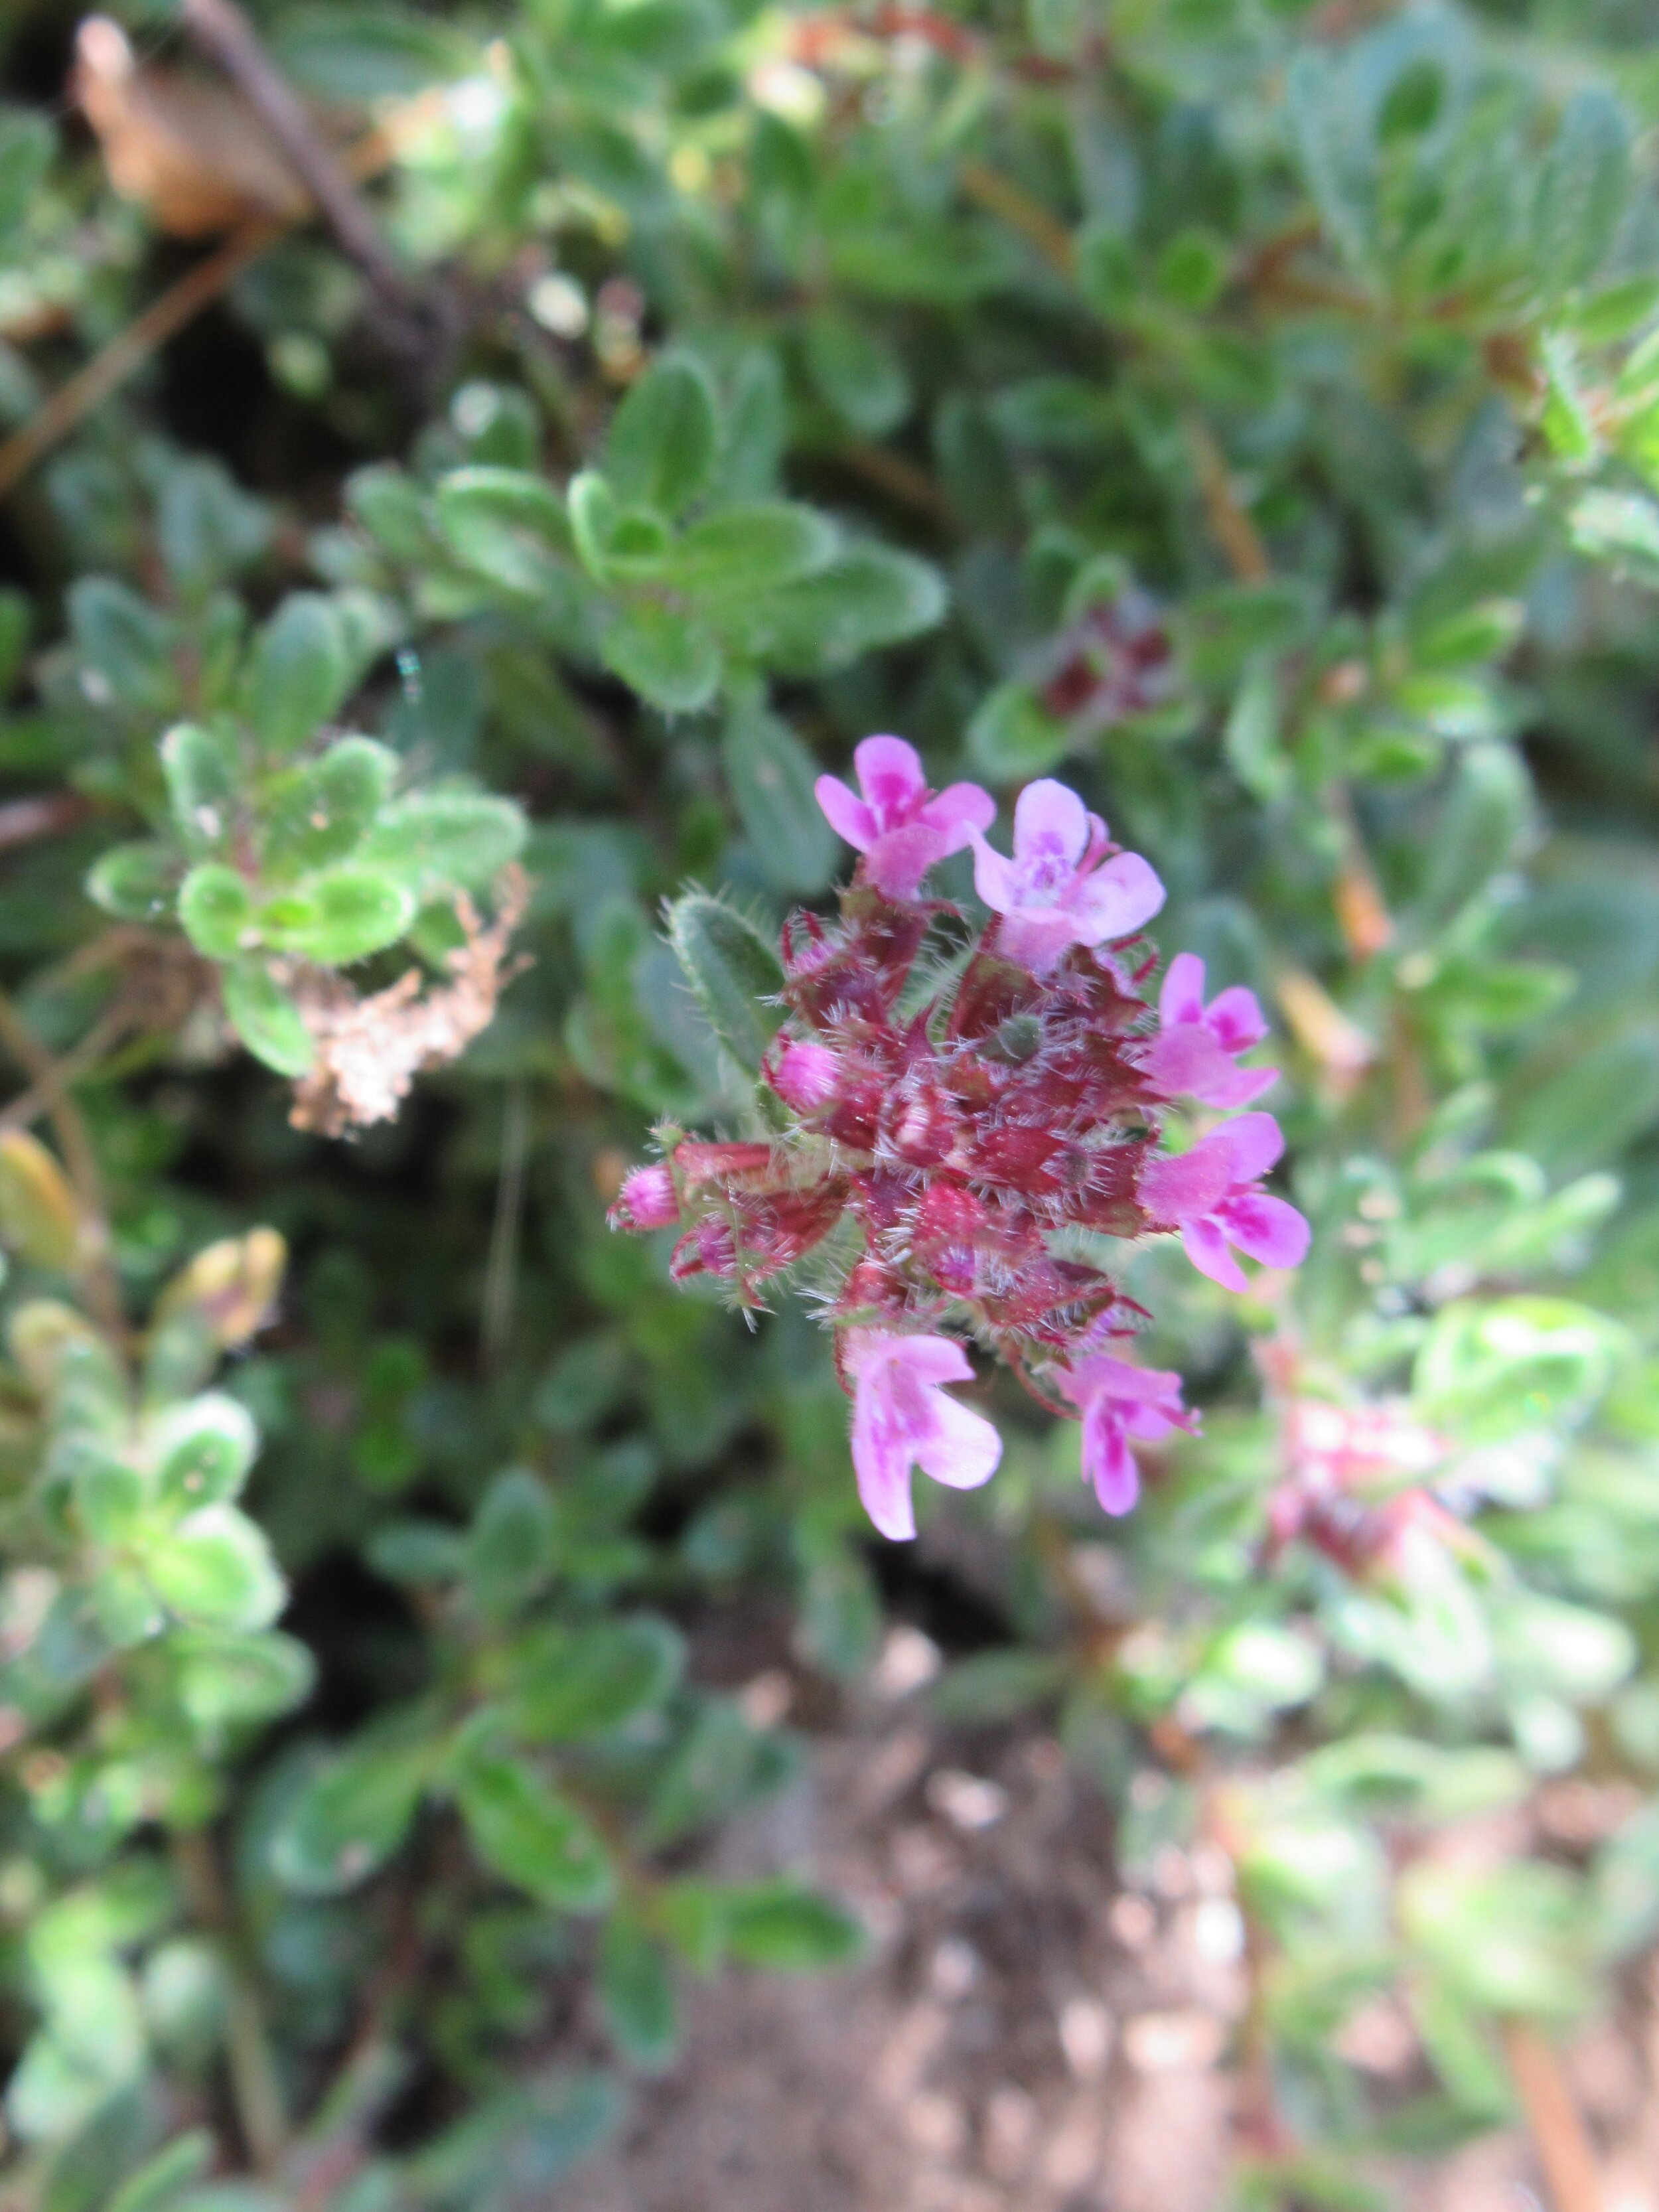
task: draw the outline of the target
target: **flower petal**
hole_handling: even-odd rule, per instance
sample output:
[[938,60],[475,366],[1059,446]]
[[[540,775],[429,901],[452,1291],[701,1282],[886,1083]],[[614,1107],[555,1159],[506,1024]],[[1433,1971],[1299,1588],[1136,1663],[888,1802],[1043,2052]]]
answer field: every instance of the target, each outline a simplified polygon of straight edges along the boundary
[[1109,859],[1091,875],[1077,878],[1062,896],[1062,903],[1076,918],[1075,940],[1091,945],[1133,934],[1163,907],[1167,895],[1160,878],[1142,855],[1123,852]]
[[974,866],[975,890],[985,904],[997,913],[1007,915],[1018,904],[1023,891],[1020,876],[1015,863],[995,851],[980,833],[970,836],[975,855]]
[[865,875],[886,898],[900,902],[915,897],[927,871],[945,855],[948,848],[941,834],[919,819],[912,823],[883,830],[866,849]]
[[909,1470],[915,1455],[915,1407],[903,1408],[896,1400],[892,1354],[896,1340],[876,1332],[857,1332],[848,1347],[848,1358],[857,1378],[850,1443],[861,1502],[878,1531],[893,1540],[907,1540],[915,1534]]
[[1006,915],[998,949],[1037,976],[1048,972],[1078,939],[1075,917],[1060,907],[1020,907]]
[[1182,951],[1171,961],[1160,993],[1159,1011],[1161,1024],[1166,1030],[1177,1024],[1198,1024],[1204,1018],[1203,992],[1206,964],[1198,955]]
[[1239,1073],[1206,1025],[1184,1021],[1163,1030],[1143,1050],[1139,1065],[1149,1087],[1160,1097],[1191,1097],[1211,1103],[1226,1103],[1215,1094],[1236,1081]]
[[952,1338],[920,1334],[887,1337],[890,1358],[896,1364],[902,1365],[918,1382],[926,1386],[975,1380],[974,1370],[964,1347]]
[[969,843],[974,834],[986,831],[994,818],[997,806],[990,794],[976,785],[964,781],[951,785],[927,802],[918,818],[946,838],[945,852],[955,852]]
[[1079,795],[1053,779],[1042,778],[1026,785],[1017,802],[1014,822],[1015,860],[1023,867],[1034,859],[1057,853],[1074,868],[1084,854],[1089,837],[1089,816]]
[[878,834],[878,823],[870,807],[839,779],[824,774],[816,781],[815,793],[819,806],[836,834],[860,852],[866,851]]
[[880,826],[895,826],[912,815],[926,794],[927,786],[921,763],[915,748],[901,737],[878,734],[864,739],[854,750],[854,765],[861,790]]
[[1277,1268],[1291,1268],[1301,1265],[1310,1243],[1310,1226],[1300,1212],[1288,1202],[1262,1193],[1250,1192],[1226,1200],[1218,1210],[1216,1218],[1231,1243],[1262,1264]]
[[1279,1078],[1278,1068],[1243,1069],[1235,1067],[1224,1083],[1219,1083],[1205,1093],[1194,1093],[1206,1103],[1229,1110],[1248,1106],[1271,1089]]
[[1254,993],[1242,986],[1234,986],[1219,994],[1201,1017],[1227,1052],[1237,1054],[1246,1051],[1262,1042],[1268,1033],[1268,1026]]
[[935,1418],[931,1433],[918,1443],[916,1455],[924,1471],[939,1483],[959,1489],[977,1487],[990,1479],[1000,1462],[1003,1447],[1000,1433],[990,1421],[934,1388],[928,1393]]
[[1109,1516],[1121,1516],[1133,1508],[1139,1494],[1139,1472],[1121,1422],[1107,1397],[1095,1399],[1085,1416],[1082,1431],[1081,1455],[1084,1480],[1091,1485],[1101,1506]]
[[1243,1115],[1216,1133],[1213,1140],[1224,1141],[1231,1154],[1234,1184],[1241,1186],[1253,1182],[1274,1165],[1285,1150],[1283,1134],[1274,1116],[1264,1111]]
[[1188,1258],[1197,1270],[1231,1291],[1241,1292],[1249,1289],[1248,1282],[1229,1248],[1222,1231],[1212,1218],[1205,1218],[1190,1223],[1183,1231],[1182,1243]]
[[1142,1206],[1156,1221],[1178,1226],[1207,1217],[1236,1185],[1232,1155],[1226,1140],[1230,1132],[1224,1128],[1212,1133],[1180,1156],[1154,1158],[1140,1171],[1138,1194]]

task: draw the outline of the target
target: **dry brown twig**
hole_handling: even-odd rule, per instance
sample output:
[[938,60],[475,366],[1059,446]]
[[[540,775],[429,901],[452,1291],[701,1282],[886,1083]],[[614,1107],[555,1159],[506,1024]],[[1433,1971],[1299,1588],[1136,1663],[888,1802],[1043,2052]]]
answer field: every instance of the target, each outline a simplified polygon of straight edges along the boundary
[[[91,17],[79,33],[76,90],[99,137],[114,189],[146,206],[160,228],[182,236],[202,236],[234,223],[231,236],[176,280],[0,447],[0,499],[9,494],[36,463],[312,210],[313,203],[243,100],[220,88],[135,64],[123,32],[106,18]],[[420,97],[397,118],[368,132],[333,165],[348,179],[363,182],[388,165],[404,128],[425,110]],[[240,153],[221,159],[222,139],[229,126]]]
[[501,991],[523,965],[507,959],[508,945],[527,908],[527,881],[516,866],[501,878],[495,919],[487,927],[464,895],[455,903],[466,942],[447,957],[451,982],[428,989],[421,970],[412,968],[386,989],[362,999],[340,975],[313,969],[292,980],[292,988],[316,1046],[315,1065],[296,1085],[290,1121],[295,1127],[336,1138],[394,1118],[418,1073],[453,1061],[492,1021]]
[[1603,2212],[1603,2197],[1595,2154],[1554,2050],[1537,2027],[1529,2022],[1513,2018],[1504,2024],[1502,2040],[1554,2212]]

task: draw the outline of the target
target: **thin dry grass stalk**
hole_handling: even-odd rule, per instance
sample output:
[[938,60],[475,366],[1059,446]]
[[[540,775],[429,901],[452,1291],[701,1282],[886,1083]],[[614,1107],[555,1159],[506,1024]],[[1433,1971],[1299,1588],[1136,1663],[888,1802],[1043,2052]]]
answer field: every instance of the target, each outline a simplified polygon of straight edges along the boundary
[[524,963],[507,959],[508,947],[527,905],[527,882],[520,868],[505,872],[498,890],[496,916],[487,927],[465,896],[457,898],[457,911],[466,940],[447,958],[452,981],[429,989],[419,969],[411,969],[386,989],[361,999],[342,976],[310,970],[294,982],[295,995],[317,1048],[314,1066],[296,1085],[290,1121],[294,1127],[334,1138],[395,1118],[417,1074],[452,1062],[490,1024],[501,991]]

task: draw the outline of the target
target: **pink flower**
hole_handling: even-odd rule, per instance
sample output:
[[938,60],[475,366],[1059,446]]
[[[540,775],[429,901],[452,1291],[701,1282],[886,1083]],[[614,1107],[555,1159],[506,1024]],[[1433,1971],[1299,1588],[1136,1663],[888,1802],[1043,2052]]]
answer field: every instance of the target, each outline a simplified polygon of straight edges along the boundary
[[1053,967],[1072,944],[1094,945],[1134,934],[1163,906],[1165,893],[1158,877],[1142,856],[1124,851],[1106,858],[1107,827],[1070,789],[1048,778],[1027,784],[1016,805],[1012,860],[994,852],[978,829],[973,832],[975,885],[985,903],[1004,917],[1000,950],[1039,975]]
[[1082,1471],[1106,1513],[1120,1516],[1133,1507],[1139,1492],[1139,1471],[1129,1445],[1131,1437],[1151,1441],[1180,1429],[1196,1433],[1199,1417],[1182,1407],[1182,1377],[1175,1372],[1146,1370],[1104,1353],[1091,1353],[1054,1376],[1057,1389],[1082,1413]]
[[1268,1031],[1255,994],[1241,986],[1223,991],[1206,1007],[1203,1002],[1204,963],[1196,955],[1182,952],[1171,962],[1159,999],[1160,1033],[1145,1049],[1140,1065],[1155,1095],[1164,1097],[1189,1097],[1217,1108],[1230,1109],[1249,1105],[1278,1079],[1277,1069],[1243,1069],[1234,1065],[1237,1058],[1261,1042]]
[[973,783],[957,783],[935,795],[927,786],[918,754],[908,742],[894,736],[878,735],[864,739],[855,750],[854,762],[862,798],[836,776],[821,775],[815,787],[819,805],[836,832],[864,855],[866,878],[885,896],[895,901],[915,897],[924,874],[937,862],[963,847],[994,819],[996,807],[989,794]]
[[837,1055],[828,1048],[815,1042],[785,1041],[775,1047],[762,1069],[776,1094],[799,1115],[810,1115],[827,1103],[836,1094],[840,1066]]
[[653,1230],[675,1223],[681,1218],[672,1176],[666,1165],[655,1164],[636,1167],[624,1178],[617,1199],[610,1211],[610,1225],[640,1231]]
[[844,1361],[855,1382],[851,1447],[862,1502],[878,1531],[892,1540],[911,1540],[916,1534],[911,1496],[911,1468],[917,1462],[933,1480],[956,1488],[975,1488],[988,1480],[1001,1458],[1001,1437],[990,1422],[945,1395],[941,1384],[973,1380],[973,1371],[963,1348],[951,1339],[860,1328],[848,1332]]
[[1293,1206],[1259,1191],[1255,1185],[1281,1156],[1285,1139],[1272,1114],[1248,1113],[1213,1131],[1182,1156],[1153,1160],[1141,1173],[1139,1191],[1141,1204],[1156,1224],[1180,1229],[1188,1257],[1200,1272],[1231,1291],[1244,1291],[1249,1285],[1229,1246],[1270,1267],[1284,1268],[1301,1264],[1311,1236],[1307,1221]]

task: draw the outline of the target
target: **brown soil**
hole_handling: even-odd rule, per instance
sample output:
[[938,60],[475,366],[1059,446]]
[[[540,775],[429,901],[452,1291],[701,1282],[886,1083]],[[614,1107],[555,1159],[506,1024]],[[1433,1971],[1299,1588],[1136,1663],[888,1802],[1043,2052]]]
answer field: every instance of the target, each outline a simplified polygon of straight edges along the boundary
[[[914,1672],[921,1639],[899,1630],[871,1695],[817,1742],[808,1782],[728,1837],[718,1863],[724,1873],[805,1869],[858,1905],[874,1937],[869,1962],[842,1975],[796,1980],[734,1972],[696,1996],[687,2049],[671,2075],[641,2089],[620,2142],[567,2186],[559,2201],[592,2212],[1212,2212],[1224,2204],[1237,2093],[1236,2030],[1247,1997],[1229,1865],[1219,1851],[1164,1850],[1139,1888],[1115,1880],[1107,1809],[1046,1735],[955,1737],[928,1724],[916,1696],[892,1693]],[[1659,2057],[1650,1981],[1628,2018],[1593,2030],[1569,2057],[1571,2078],[1602,2159],[1603,2212],[1659,2212]],[[1543,2212],[1551,2202],[1525,2136],[1498,2134],[1441,2160],[1374,2177],[1399,2212]],[[1354,2059],[1392,2070],[1416,2057],[1407,2021],[1380,2013],[1353,2023]],[[773,1709],[791,1692],[787,1676],[769,1669],[750,1688],[757,1705]]]

